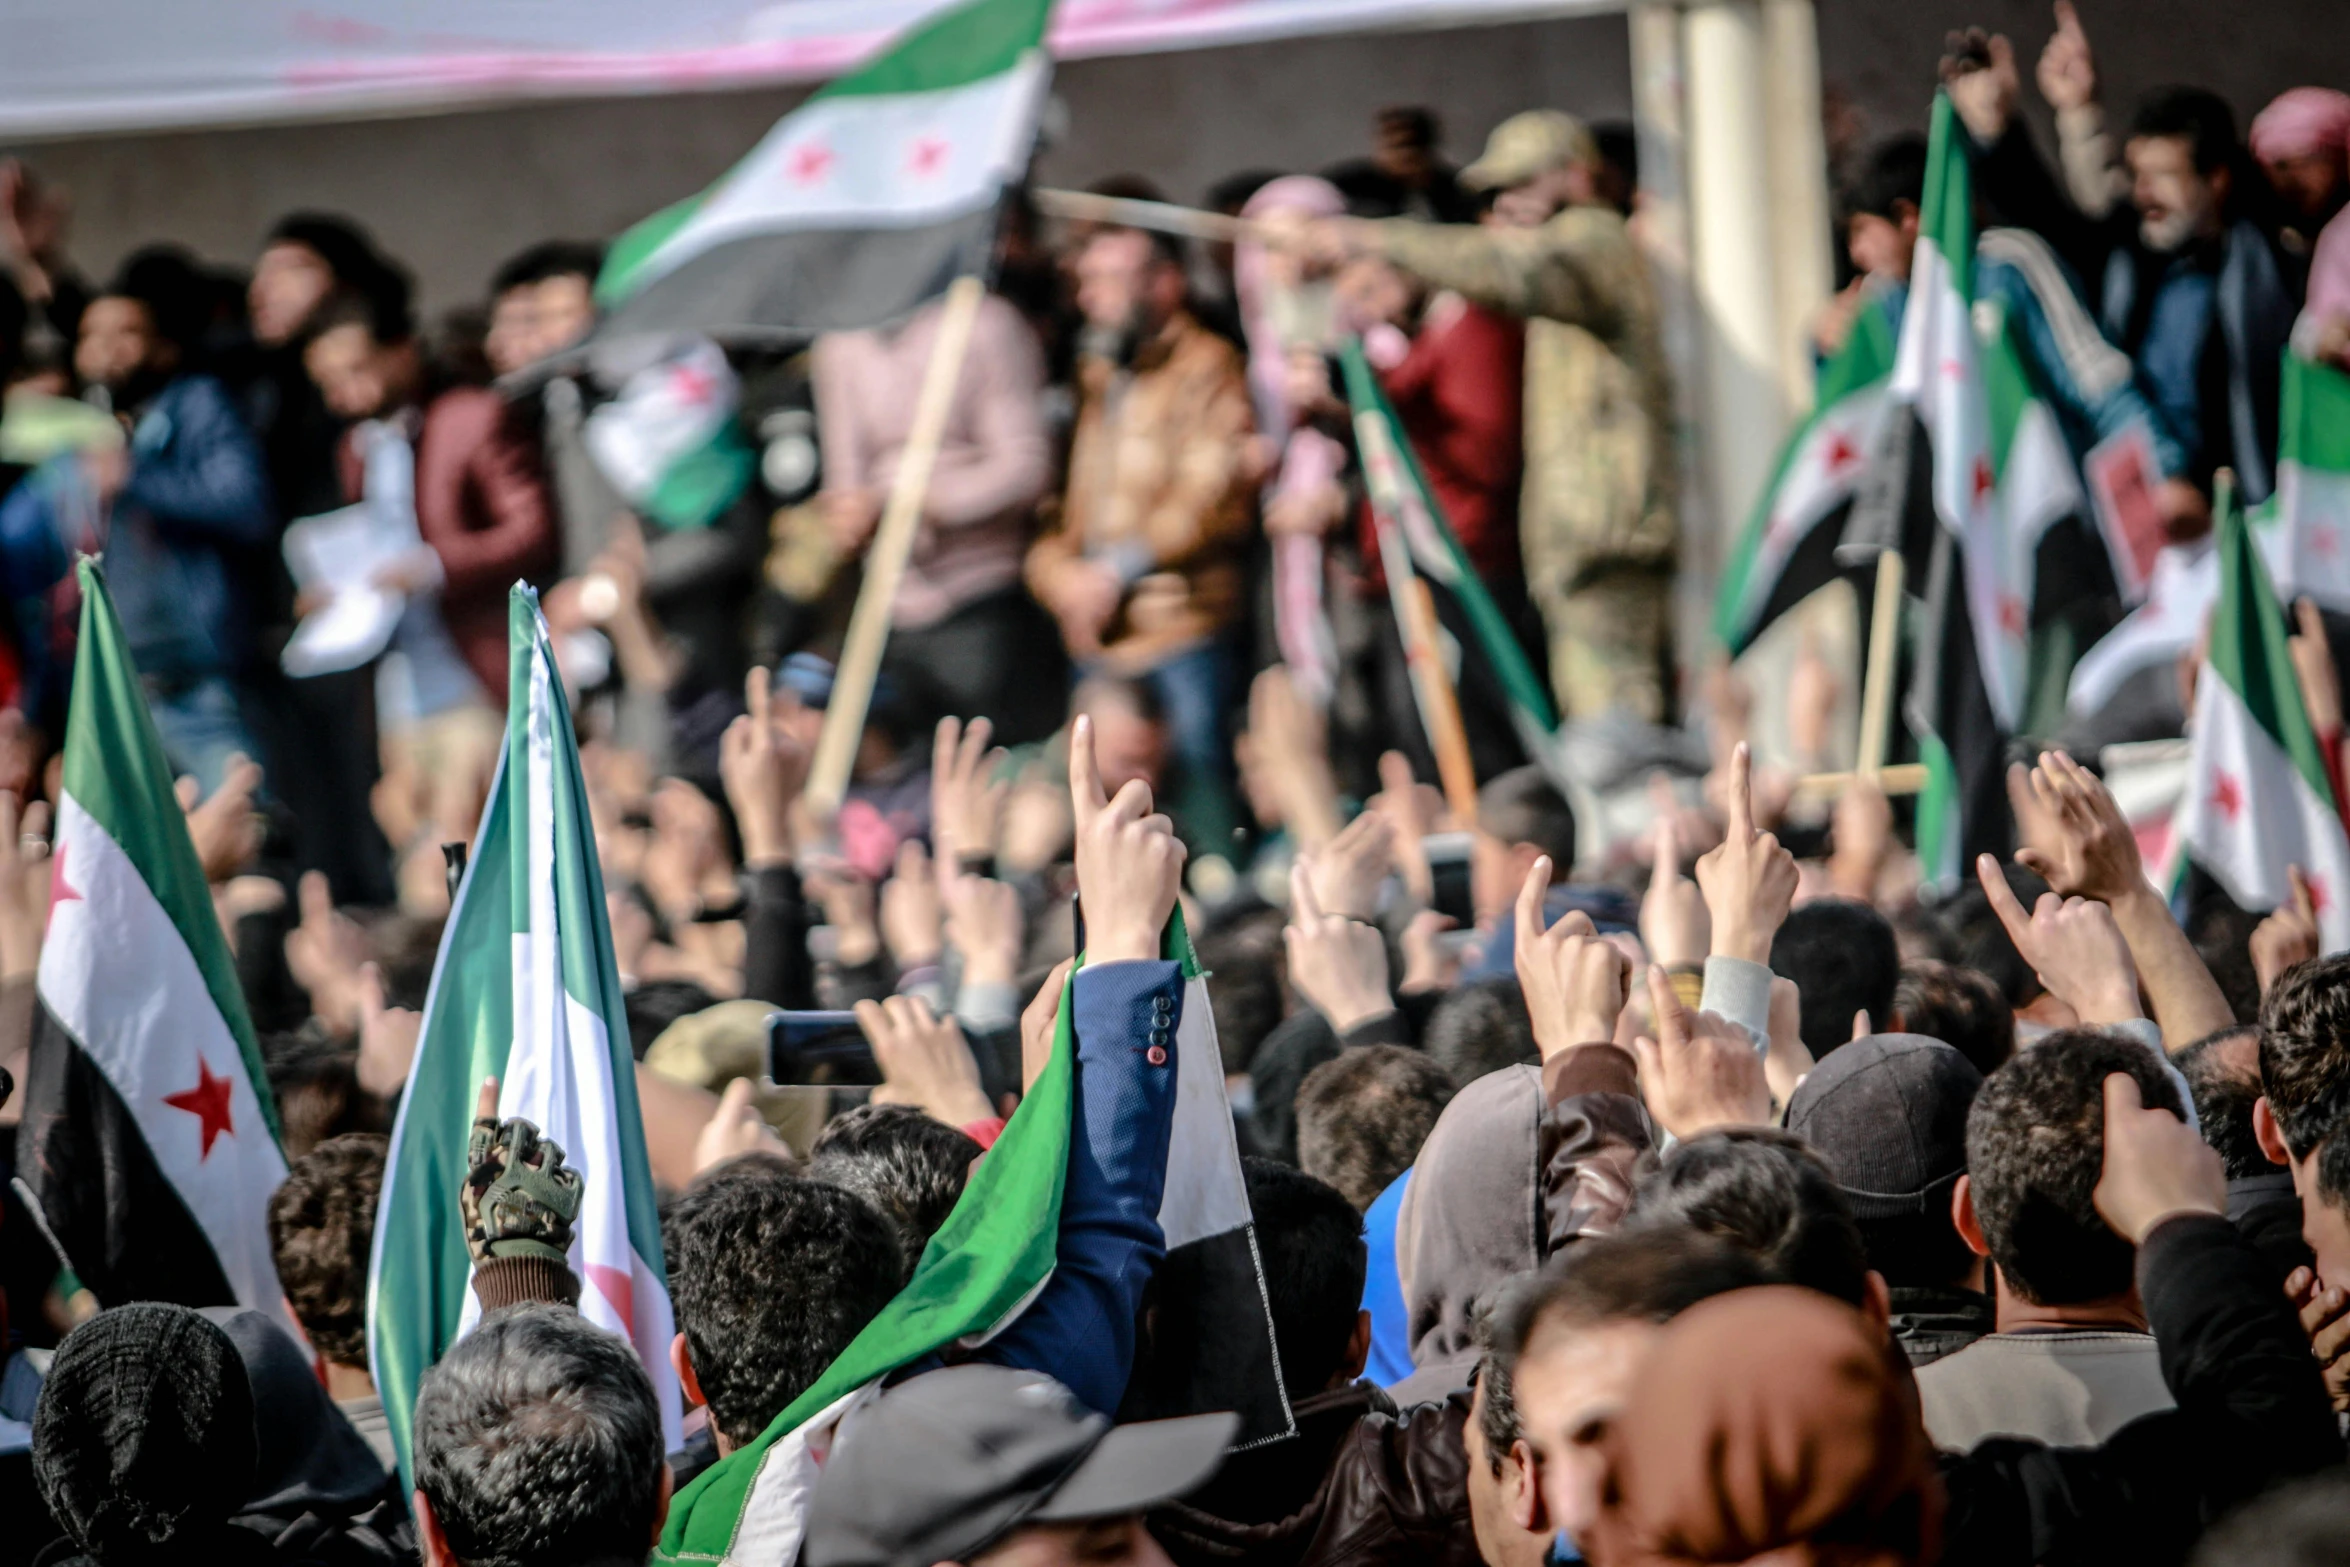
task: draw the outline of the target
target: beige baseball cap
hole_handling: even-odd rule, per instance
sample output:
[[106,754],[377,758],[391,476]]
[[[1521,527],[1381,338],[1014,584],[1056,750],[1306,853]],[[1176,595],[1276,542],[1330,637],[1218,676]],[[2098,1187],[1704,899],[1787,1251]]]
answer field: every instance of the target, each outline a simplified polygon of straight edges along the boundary
[[1557,110],[1533,110],[1514,115],[1494,128],[1480,157],[1458,175],[1462,186],[1477,190],[1503,189],[1520,184],[1552,169],[1575,164],[1597,165],[1597,147],[1587,127],[1577,118]]

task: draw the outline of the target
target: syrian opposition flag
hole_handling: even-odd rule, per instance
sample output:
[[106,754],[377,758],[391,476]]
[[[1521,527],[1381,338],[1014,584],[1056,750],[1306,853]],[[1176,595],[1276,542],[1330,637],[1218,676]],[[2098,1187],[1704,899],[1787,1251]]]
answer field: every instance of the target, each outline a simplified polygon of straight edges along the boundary
[[[1500,691],[1526,754],[1547,766],[1556,752],[1556,719],[1549,693],[1445,518],[1418,465],[1404,431],[1357,340],[1350,340],[1340,352],[1358,448],[1385,574],[1399,627],[1410,622],[1404,598],[1415,578],[1428,584],[1441,609],[1448,600],[1454,612],[1450,619],[1469,628],[1474,653]],[[1424,725],[1432,721],[1424,698],[1421,715]]]
[[[2019,732],[2032,690],[2039,547],[2056,521],[2084,513],[2085,498],[2071,453],[1999,306],[1974,298],[1975,225],[1968,145],[1947,95],[1936,96],[1919,237],[1889,395],[1897,411],[1906,405],[1925,441],[1924,461],[1909,460],[1931,505],[1931,527],[1909,529],[1912,580],[1923,590],[1924,610],[1907,714],[1930,779],[1919,806],[1918,847],[1930,883],[1955,887],[1974,852],[2004,852],[2004,737]],[[2043,671],[2057,690],[2066,671]]]
[[1819,371],[1815,409],[1789,439],[1736,544],[1716,600],[1713,629],[1732,658],[1744,652],[1772,622],[1840,574],[1835,555],[1843,517],[1852,504],[1889,403],[1888,387],[1895,356],[1895,336],[1884,305],[1872,297],[1856,313],[1844,346]]
[[2287,618],[2249,528],[2223,484],[2215,505],[2220,592],[2212,617],[2207,657],[2199,670],[2192,724],[2192,762],[2173,837],[2179,849],[2214,878],[2239,906],[2266,912],[2290,900],[2288,865],[2302,867],[2317,909],[2324,952],[2350,947],[2350,847],[2290,658]]
[[[891,1373],[927,1357],[969,1354],[1011,1325],[1045,1287],[1055,1268],[1062,1196],[1073,1140],[1075,1039],[1072,984],[1062,992],[1052,1058],[971,1177],[955,1208],[931,1239],[906,1286],[758,1439],[719,1461],[676,1494],[652,1561],[665,1567],[721,1562],[751,1567],[793,1563],[803,1537],[807,1500],[835,1432]],[[1177,1095],[1160,1220],[1168,1248],[1155,1291],[1157,1359],[1138,1369],[1126,1419],[1231,1409],[1243,1415],[1236,1447],[1272,1440],[1292,1433],[1204,975],[1178,912],[1168,931],[1167,953],[1181,964],[1187,988],[1177,1035]]]
[[815,332],[876,326],[903,317],[960,275],[985,273],[992,252],[999,199],[1025,172],[1050,74],[1042,39],[1052,0],[972,0],[916,27],[875,60],[829,85],[775,125],[747,156],[710,188],[641,222],[616,240],[596,289],[607,316],[595,335],[601,341],[645,333],[701,332],[723,342],[798,341]]
[[98,567],[86,556],[77,567],[82,610],[53,851],[50,917],[41,955],[16,1170],[74,1271],[105,1307],[141,1299],[261,1310],[296,1334],[275,1276],[266,1223],[267,1200],[286,1175],[276,1111],[235,970],[120,624]]
[[2276,490],[2252,517],[2279,593],[2289,598],[2307,596],[2329,609],[2350,610],[2350,375],[2288,353],[2281,377],[2280,442]]
[[519,583],[511,592],[508,740],[469,861],[444,930],[413,1063],[391,1139],[370,1263],[368,1316],[371,1364],[407,1484],[413,1481],[409,1435],[420,1379],[478,1316],[458,1200],[479,1087],[487,1076],[499,1079],[498,1116],[528,1118],[560,1145],[585,1182],[569,1263],[581,1282],[580,1313],[633,1344],[660,1398],[668,1450],[679,1445],[680,1391],[668,1354],[675,1332],[620,984],[572,720],[534,593]]
[[742,494],[757,461],[735,424],[740,400],[739,380],[720,347],[706,338],[688,337],[665,341],[660,355],[628,374],[616,395],[587,416],[581,435],[598,470],[630,507],[671,532],[706,528]]

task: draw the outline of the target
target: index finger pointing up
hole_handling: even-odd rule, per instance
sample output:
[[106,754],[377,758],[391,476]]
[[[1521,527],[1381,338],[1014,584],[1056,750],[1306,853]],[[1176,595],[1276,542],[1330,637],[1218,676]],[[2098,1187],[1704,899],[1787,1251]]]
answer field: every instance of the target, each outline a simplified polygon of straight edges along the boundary
[[1752,838],[1754,831],[1751,789],[1751,749],[1743,740],[1734,749],[1730,765],[1730,782],[1727,808],[1729,837],[1732,841],[1743,842]]
[[745,698],[746,710],[753,722],[763,731],[768,726],[772,688],[772,672],[764,667],[754,667],[747,674],[745,680]]
[[1677,828],[1671,816],[1661,814],[1656,824],[1652,876],[1653,881],[1663,886],[1679,881],[1681,874]]
[[1069,750],[1069,775],[1075,821],[1080,831],[1107,807],[1108,801],[1104,791],[1095,754],[1093,729],[1089,716],[1079,715],[1072,727]]
[[2028,944],[2029,917],[2010,887],[1997,861],[1987,853],[1977,857],[1978,876],[1990,905],[2011,939],[2021,952]]
[[1521,943],[1529,942],[1545,933],[1544,902],[1549,885],[1552,865],[1548,856],[1539,856],[1530,867],[1517,898],[1515,925],[1516,940]]

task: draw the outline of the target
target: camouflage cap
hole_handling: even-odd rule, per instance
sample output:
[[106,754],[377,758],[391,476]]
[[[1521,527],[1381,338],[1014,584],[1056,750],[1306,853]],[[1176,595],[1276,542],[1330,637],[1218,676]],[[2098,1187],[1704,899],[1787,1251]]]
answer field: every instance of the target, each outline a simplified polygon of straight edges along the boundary
[[1481,156],[1459,174],[1461,185],[1474,190],[1499,190],[1521,184],[1553,169],[1577,164],[1597,165],[1597,146],[1588,128],[1577,118],[1556,110],[1533,110],[1514,115],[1493,129]]

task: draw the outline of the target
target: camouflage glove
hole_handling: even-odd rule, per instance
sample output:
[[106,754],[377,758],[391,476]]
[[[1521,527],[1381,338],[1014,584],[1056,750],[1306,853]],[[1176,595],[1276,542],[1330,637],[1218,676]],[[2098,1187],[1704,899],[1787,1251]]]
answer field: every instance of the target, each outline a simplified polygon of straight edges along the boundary
[[564,1267],[585,1185],[579,1173],[565,1166],[563,1150],[526,1119],[495,1120],[487,1117],[474,1122],[467,1149],[468,1176],[459,1196],[468,1250],[477,1267],[494,1259],[533,1258]]

